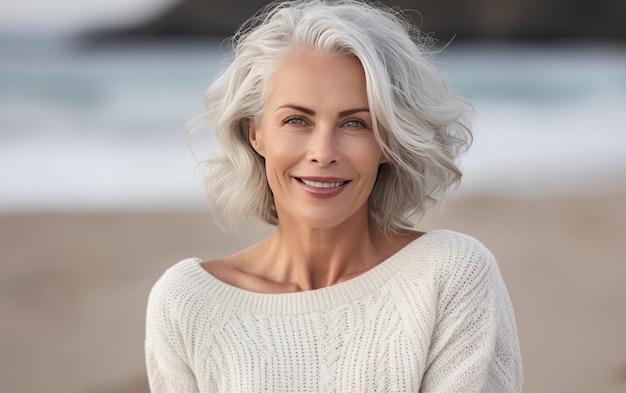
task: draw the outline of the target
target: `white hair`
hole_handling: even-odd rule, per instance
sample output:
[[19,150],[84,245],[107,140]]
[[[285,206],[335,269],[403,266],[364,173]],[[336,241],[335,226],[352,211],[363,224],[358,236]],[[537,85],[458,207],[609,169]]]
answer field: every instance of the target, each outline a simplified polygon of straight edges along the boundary
[[470,119],[471,105],[464,99],[454,94],[441,75],[428,60],[431,42],[406,20],[400,12],[380,5],[375,6],[352,0],[327,1],[325,0],[276,2],[263,9],[240,28],[233,38],[233,61],[209,87],[206,94],[207,115],[222,153],[205,161],[204,187],[215,217],[223,226],[231,227],[242,218],[252,214],[271,224],[278,222],[273,196],[266,179],[264,161],[252,148],[248,136],[250,121],[260,122],[269,82],[279,62],[299,49],[311,48],[325,54],[357,57],[364,69],[369,106],[375,135],[388,161],[380,166],[378,176],[369,201],[370,216],[386,233],[413,228],[412,216],[422,214],[452,186],[459,183],[462,174],[456,164],[459,155],[471,145]]

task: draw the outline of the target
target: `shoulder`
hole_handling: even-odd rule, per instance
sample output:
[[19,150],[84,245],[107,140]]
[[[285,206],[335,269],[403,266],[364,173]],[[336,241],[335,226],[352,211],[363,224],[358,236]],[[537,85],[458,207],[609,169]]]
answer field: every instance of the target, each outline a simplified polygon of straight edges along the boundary
[[178,321],[186,319],[186,315],[192,315],[195,308],[202,306],[206,302],[210,301],[211,297],[207,295],[207,288],[210,283],[210,278],[206,271],[202,269],[199,258],[188,258],[177,263],[166,270],[152,287],[148,299],[147,315],[148,321],[153,320],[162,320],[173,319]]
[[501,280],[495,257],[482,242],[467,234],[446,230],[436,230],[428,233],[414,242],[416,246],[413,252],[416,258],[422,258],[434,275],[439,288],[454,291],[463,285],[472,287],[482,283]]
[[437,230],[428,232],[414,240],[398,252],[398,255],[407,258],[420,261],[422,266],[425,264],[436,270],[443,270],[475,267],[480,264],[484,266],[495,264],[495,258],[485,245],[472,236],[461,233],[448,230]]
[[463,319],[463,315],[487,313],[497,318],[503,317],[508,318],[513,315],[508,293],[494,256],[480,241],[471,236],[451,231],[435,231],[422,238],[423,244],[415,251],[422,251],[418,257],[424,260],[421,266],[426,266],[432,281],[432,293],[437,304],[439,318],[451,320]]
[[483,243],[471,236],[466,234],[449,230],[436,230],[427,233],[416,240],[419,241],[423,241],[427,247],[432,252],[452,256],[458,254],[491,254],[483,244]]
[[448,230],[438,230],[428,232],[414,240],[395,254],[392,258],[397,261],[402,273],[397,278],[421,291],[428,287],[432,292],[440,294],[457,292],[465,287],[474,286],[476,282],[482,282],[489,281],[494,273],[499,275],[495,258],[487,248],[480,241],[473,237],[465,234]]
[[489,309],[491,314],[500,318],[509,319],[508,325],[514,326],[512,307],[507,288],[494,256],[480,241],[468,235],[450,231],[439,231],[433,234],[432,242],[437,264],[435,278],[439,305],[449,312],[460,310]]
[[154,285],[150,293],[150,300],[162,298],[169,298],[171,299],[178,298],[185,294],[185,289],[190,289],[194,282],[194,277],[197,277],[200,270],[200,258],[187,258],[175,264],[167,269],[160,277]]
[[220,284],[208,272],[203,269],[199,258],[188,258],[177,263],[166,270],[153,286],[148,297],[146,316],[146,341],[155,344],[177,347],[180,353],[191,353],[193,349],[194,336],[209,337],[224,321],[228,320],[230,316],[228,308],[224,306],[220,300]]
[[469,235],[448,230],[439,230],[437,231],[429,232],[421,238],[417,240],[423,242],[421,252],[425,253],[435,260],[439,268],[444,269],[468,269],[479,267],[484,267],[495,264],[495,259],[493,255],[482,242]]

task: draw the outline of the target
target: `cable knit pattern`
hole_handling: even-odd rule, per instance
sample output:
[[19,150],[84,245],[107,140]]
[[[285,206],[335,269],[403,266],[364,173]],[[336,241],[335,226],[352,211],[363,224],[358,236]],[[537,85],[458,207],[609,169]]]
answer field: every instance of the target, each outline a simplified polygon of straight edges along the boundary
[[168,270],[153,287],[148,304],[146,338],[146,358],[151,390],[155,393],[220,392],[520,392],[522,381],[521,358],[512,306],[494,258],[483,245],[471,237],[450,231],[433,231],[422,236],[371,270],[351,280],[329,287],[311,291],[285,294],[263,294],[246,291],[219,281],[202,268],[199,259],[183,260]]

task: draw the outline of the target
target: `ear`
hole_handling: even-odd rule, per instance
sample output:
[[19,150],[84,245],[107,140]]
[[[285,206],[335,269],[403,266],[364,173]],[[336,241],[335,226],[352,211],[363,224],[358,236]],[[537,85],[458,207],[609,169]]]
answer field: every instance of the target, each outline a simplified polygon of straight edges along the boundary
[[248,129],[248,135],[250,143],[253,148],[260,156],[264,157],[264,151],[259,135],[257,128],[255,124],[254,120],[250,119]]

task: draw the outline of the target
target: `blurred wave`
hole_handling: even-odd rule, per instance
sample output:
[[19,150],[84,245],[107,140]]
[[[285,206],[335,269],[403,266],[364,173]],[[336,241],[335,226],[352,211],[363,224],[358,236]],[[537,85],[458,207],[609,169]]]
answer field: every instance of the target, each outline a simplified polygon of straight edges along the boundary
[[[188,151],[185,122],[203,110],[203,92],[223,64],[224,51],[216,41],[103,45],[89,48],[70,41],[31,39],[26,41],[0,38],[3,59],[0,68],[0,211],[67,209],[150,208],[196,206],[203,204],[202,194],[194,180],[195,160]],[[591,188],[590,184],[619,181],[626,173],[626,56],[626,47],[606,44],[533,46],[475,43],[462,43],[450,47],[436,59],[456,90],[471,100],[476,108],[475,145],[464,161],[465,177],[461,192],[521,193],[576,192]],[[200,152],[213,150],[209,137],[198,140]]]

